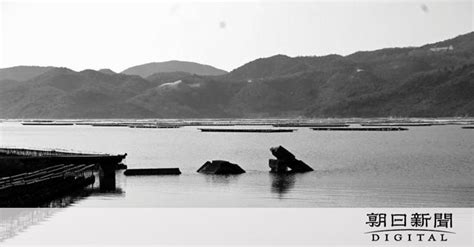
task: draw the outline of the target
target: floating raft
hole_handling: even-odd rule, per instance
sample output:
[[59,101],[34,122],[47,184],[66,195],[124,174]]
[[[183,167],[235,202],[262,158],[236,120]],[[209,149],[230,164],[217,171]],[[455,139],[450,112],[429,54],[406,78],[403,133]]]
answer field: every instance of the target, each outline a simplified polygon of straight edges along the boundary
[[184,127],[180,125],[170,126],[172,125],[168,126],[159,126],[161,125],[157,126],[157,128],[179,128]]
[[127,169],[124,173],[124,175],[128,176],[139,175],[177,175],[181,174],[181,170],[180,172],[179,168],[150,168],[148,169]]
[[152,125],[130,125],[127,127],[132,128],[158,128],[158,126]]
[[183,126],[175,125],[129,125],[130,128],[179,128]]
[[391,127],[395,126],[408,127],[420,127],[427,126],[431,126],[434,124],[428,123],[367,123],[363,124],[359,124],[362,126],[384,126]]
[[203,123],[197,122],[193,122],[189,123],[183,123],[180,125],[185,126],[235,126],[239,124],[229,123],[222,123],[204,122]]
[[289,123],[287,124],[273,124],[274,127],[349,127],[349,124],[328,124],[302,123]]
[[52,120],[48,120],[44,119],[46,120],[40,119],[34,119],[32,120],[26,120],[23,122],[49,122],[50,123],[55,121]]
[[391,127],[373,128],[339,128],[323,127],[320,127],[316,128],[311,128],[312,130],[319,131],[405,131],[409,129],[407,128],[395,127]]
[[448,121],[440,121],[438,122],[433,122],[432,125],[470,125],[474,124],[474,122],[458,121],[460,122]]
[[68,126],[75,125],[72,123],[66,123],[48,122],[23,122],[20,124],[27,126]]
[[117,123],[93,123],[95,124],[90,124],[94,127],[125,127],[129,126],[127,124]]
[[198,128],[203,132],[236,132],[255,133],[266,133],[285,132],[292,132],[296,130],[294,129],[229,129],[211,128]]

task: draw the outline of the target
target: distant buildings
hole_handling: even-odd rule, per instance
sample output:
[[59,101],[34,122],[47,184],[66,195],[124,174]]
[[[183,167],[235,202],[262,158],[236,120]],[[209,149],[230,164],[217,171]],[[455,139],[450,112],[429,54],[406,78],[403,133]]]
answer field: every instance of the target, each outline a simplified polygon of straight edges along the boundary
[[453,46],[451,44],[450,46],[442,47],[436,47],[430,48],[430,51],[435,52],[445,52],[450,50],[454,50]]

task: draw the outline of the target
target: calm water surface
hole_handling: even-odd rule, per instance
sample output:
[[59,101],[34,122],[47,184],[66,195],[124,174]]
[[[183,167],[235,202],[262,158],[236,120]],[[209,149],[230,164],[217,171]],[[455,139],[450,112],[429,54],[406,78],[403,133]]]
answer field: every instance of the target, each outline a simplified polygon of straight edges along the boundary
[[[184,174],[177,176],[148,176],[124,177],[121,171],[117,172],[117,192],[105,194],[96,193],[73,200],[72,207],[474,207],[474,130],[463,129],[459,126],[410,127],[410,131],[382,132],[349,132],[313,131],[307,128],[300,128],[292,133],[202,133],[195,127],[186,127],[175,129],[139,129],[116,127],[69,126],[23,126],[18,123],[0,123],[0,145],[36,148],[57,148],[88,152],[127,153],[126,164],[131,168],[179,167]],[[282,176],[269,173],[268,159],[272,158],[269,147],[282,145],[315,169],[315,172]],[[199,174],[195,172],[207,160],[224,159],[240,165],[247,173],[234,176],[216,176]]]

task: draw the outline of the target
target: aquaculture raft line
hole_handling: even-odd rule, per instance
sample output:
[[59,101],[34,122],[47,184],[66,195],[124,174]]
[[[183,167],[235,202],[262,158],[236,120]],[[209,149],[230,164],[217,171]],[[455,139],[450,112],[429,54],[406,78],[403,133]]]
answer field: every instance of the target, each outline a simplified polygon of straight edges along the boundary
[[408,128],[394,127],[375,128],[330,128],[321,127],[317,128],[311,128],[312,130],[319,131],[404,131],[408,130]]
[[203,132],[242,132],[261,133],[265,133],[284,132],[292,132],[296,130],[294,129],[214,129],[202,128],[198,128]]

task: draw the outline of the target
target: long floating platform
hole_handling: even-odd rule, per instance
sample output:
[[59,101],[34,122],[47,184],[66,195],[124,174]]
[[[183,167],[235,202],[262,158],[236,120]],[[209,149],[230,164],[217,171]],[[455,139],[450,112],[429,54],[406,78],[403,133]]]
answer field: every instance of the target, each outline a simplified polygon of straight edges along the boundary
[[70,126],[75,125],[72,123],[66,123],[48,122],[23,122],[20,124],[27,126]]
[[128,127],[128,125],[127,124],[117,123],[93,123],[95,124],[90,124],[91,126],[96,127]]
[[130,125],[127,127],[132,128],[162,128],[160,129],[165,128],[179,128],[183,126],[175,125]]
[[326,127],[328,128],[320,127],[318,128],[311,128],[312,130],[319,131],[404,131],[408,130],[408,128],[394,127],[373,128],[334,128]]
[[146,169],[127,169],[124,173],[124,175],[128,176],[141,175],[179,175],[181,174],[181,170],[180,172],[179,168],[148,168]]
[[198,128],[203,132],[233,132],[240,133],[238,132],[247,133],[266,133],[285,132],[292,132],[296,130],[294,129],[234,129],[206,128]]
[[474,129],[474,126],[465,126],[463,127],[461,128],[463,129]]
[[431,126],[434,124],[428,123],[366,123],[364,124],[359,124],[362,126],[373,126],[378,127],[376,126],[384,127],[382,126],[389,127],[418,127]]
[[347,124],[326,124],[308,123],[295,123],[291,124],[290,123],[286,124],[274,124],[271,126],[278,127],[316,127],[314,128],[321,127],[348,127],[351,125]]

